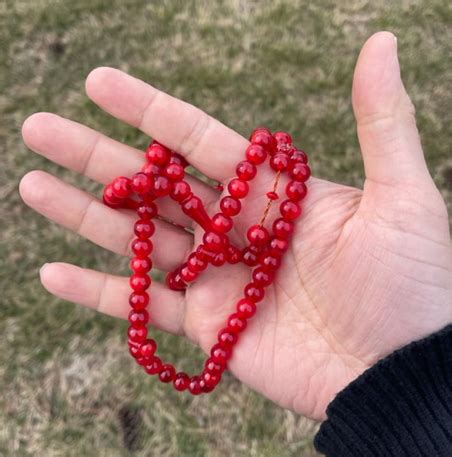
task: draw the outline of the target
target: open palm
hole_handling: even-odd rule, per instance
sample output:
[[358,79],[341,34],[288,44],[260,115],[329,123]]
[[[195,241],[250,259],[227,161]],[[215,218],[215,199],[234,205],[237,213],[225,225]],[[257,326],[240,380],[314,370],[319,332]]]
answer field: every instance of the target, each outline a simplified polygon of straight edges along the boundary
[[[446,208],[426,168],[410,102],[401,82],[394,37],[385,32],[374,35],[363,47],[355,74],[353,98],[366,174],[364,191],[312,178],[295,235],[273,286],[268,288],[257,314],[238,343],[228,367],[238,378],[281,405],[312,417],[323,419],[326,407],[336,393],[379,359],[400,346],[436,330],[452,321],[452,255]],[[242,159],[248,140],[193,107],[119,71],[101,67],[90,74],[86,84],[88,95],[103,109],[184,155],[193,166],[212,178],[226,183],[235,173],[235,164]],[[242,291],[250,270],[242,265],[210,268],[182,294],[157,283],[152,286],[150,312],[154,324],[164,330],[184,334],[208,351]],[[120,175],[130,175],[139,170],[145,160],[142,153],[79,124],[51,114],[38,113],[25,120],[23,136],[30,148],[62,165],[105,184]],[[19,188],[25,202],[43,214],[108,249],[129,256],[134,214],[112,210],[90,195],[38,170],[25,175]],[[128,279],[54,262],[41,269],[42,284],[53,294],[122,318],[128,316]],[[166,272],[178,266],[201,239],[202,231],[195,227],[194,236],[162,220],[157,222],[153,263]],[[265,192],[271,189],[272,173],[261,170],[253,182],[250,194],[232,232],[236,244],[243,243],[247,227],[258,222],[264,209]],[[189,182],[213,215],[219,204],[220,192],[191,176]],[[159,200],[160,214],[184,226],[192,223],[173,202]]]

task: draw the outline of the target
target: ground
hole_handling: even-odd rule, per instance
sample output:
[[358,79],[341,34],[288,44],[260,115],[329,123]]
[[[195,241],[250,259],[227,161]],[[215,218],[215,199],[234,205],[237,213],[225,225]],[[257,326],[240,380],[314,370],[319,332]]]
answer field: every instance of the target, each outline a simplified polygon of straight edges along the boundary
[[[144,148],[149,138],[102,113],[84,94],[84,79],[93,67],[107,65],[120,68],[194,104],[246,135],[258,123],[289,130],[311,155],[315,175],[355,186],[363,186],[363,170],[357,141],[350,96],[353,68],[361,45],[373,32],[385,29],[397,34],[403,76],[417,109],[418,120],[429,167],[451,209],[452,186],[451,129],[452,38],[452,7],[448,0],[412,1],[318,0],[213,1],[67,0],[0,1],[0,143],[2,158],[0,169],[0,334],[0,456],[279,456],[316,456],[311,442],[317,424],[271,404],[229,376],[213,395],[191,399],[145,377],[132,362],[125,349],[125,323],[55,299],[45,292],[38,280],[38,268],[46,261],[60,260],[110,272],[127,273],[127,263],[34,214],[21,203],[17,190],[20,177],[28,170],[36,168],[48,170],[99,195],[99,185],[61,169],[28,151],[21,141],[20,126],[26,116],[37,111],[53,111],[99,129],[117,139]],[[199,368],[203,356],[197,349],[175,337],[157,334],[163,342],[162,352],[187,370]]]

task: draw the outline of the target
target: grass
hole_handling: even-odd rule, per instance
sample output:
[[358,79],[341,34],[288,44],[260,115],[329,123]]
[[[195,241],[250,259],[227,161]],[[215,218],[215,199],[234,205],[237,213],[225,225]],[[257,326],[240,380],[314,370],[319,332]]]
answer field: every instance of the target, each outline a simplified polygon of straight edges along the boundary
[[[53,298],[41,288],[36,274],[44,261],[61,260],[106,271],[126,272],[126,261],[100,249],[36,215],[21,204],[17,191],[18,179],[29,169],[42,168],[97,193],[100,186],[51,164],[29,152],[21,142],[20,126],[25,117],[34,111],[54,111],[87,124],[129,144],[144,148],[147,137],[101,113],[86,97],[83,90],[84,78],[94,66],[109,65],[121,68],[203,108],[245,135],[257,124],[289,129],[312,155],[316,175],[360,187],[363,176],[350,99],[351,77],[361,43],[374,31],[388,28],[398,36],[403,76],[417,108],[419,124],[430,168],[451,209],[452,180],[450,92],[452,64],[446,57],[452,52],[452,8],[447,0],[389,2],[356,0],[350,2],[281,0],[256,2],[243,0],[207,1],[81,0],[77,2],[58,0],[3,1],[0,5],[0,92],[2,163],[0,170],[0,284],[2,292],[0,312],[0,387],[0,455],[29,456],[273,456],[315,456],[311,441],[317,424],[275,406],[230,378],[213,395],[190,399],[142,377],[124,350],[125,324]],[[203,355],[189,344],[171,336],[161,335],[164,354],[188,369],[199,364]]]

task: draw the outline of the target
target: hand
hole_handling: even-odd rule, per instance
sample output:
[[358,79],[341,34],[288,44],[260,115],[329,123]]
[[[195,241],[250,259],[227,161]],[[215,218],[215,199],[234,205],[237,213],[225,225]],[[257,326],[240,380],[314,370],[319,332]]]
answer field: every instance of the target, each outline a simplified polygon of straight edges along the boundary
[[[237,346],[229,368],[235,376],[280,405],[318,419],[324,417],[326,407],[335,394],[382,357],[405,344],[437,330],[452,321],[452,256],[446,207],[427,170],[414,118],[414,110],[401,81],[394,35],[378,33],[367,42],[361,52],[354,77],[353,101],[366,175],[364,191],[313,178],[293,240],[273,287],[267,290],[266,297]],[[183,154],[197,169],[216,180],[226,182],[233,176],[236,163],[242,159],[248,141],[201,111],[119,71],[101,67],[90,74],[85,85],[89,97],[108,112]],[[242,291],[249,269],[242,266],[226,266],[219,269],[210,267],[184,294],[154,283],[150,310],[154,325],[167,331],[183,334],[208,351]],[[44,112],[28,117],[23,126],[24,141],[31,149],[62,165],[105,184],[120,175],[130,175],[139,170],[145,158],[142,153],[79,124]],[[25,202],[41,213],[107,249],[129,256],[134,214],[110,209],[92,196],[41,171],[32,171],[21,180],[20,191]],[[63,263],[51,263],[40,270],[43,286],[55,295],[124,319],[128,313],[129,280]],[[158,220],[153,261],[159,269],[173,270],[200,241],[202,233],[196,226],[194,236]],[[235,243],[243,243],[247,227],[259,221],[274,175],[261,167],[240,217],[236,217]],[[193,177],[189,180],[196,193],[207,203],[211,214],[217,209],[220,193]],[[175,203],[161,201],[161,213],[180,224],[192,225]]]

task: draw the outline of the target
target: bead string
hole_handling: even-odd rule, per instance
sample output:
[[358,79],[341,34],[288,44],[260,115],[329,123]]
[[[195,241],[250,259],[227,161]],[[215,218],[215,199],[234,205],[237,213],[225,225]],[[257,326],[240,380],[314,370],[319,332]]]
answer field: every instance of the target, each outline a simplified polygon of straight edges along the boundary
[[[237,176],[228,183],[227,189],[229,193],[221,198],[220,211],[211,218],[207,213],[201,199],[192,193],[189,183],[184,180],[187,163],[182,156],[154,140],[146,151],[147,164],[131,178],[118,177],[104,189],[104,203],[113,208],[126,208],[136,210],[138,219],[134,226],[135,239],[132,243],[132,250],[135,256],[131,260],[132,274],[130,278],[131,294],[129,298],[131,309],[129,316],[128,342],[130,353],[149,375],[156,375],[164,383],[171,383],[178,392],[186,390],[195,395],[212,391],[219,383],[241,333],[246,329],[248,321],[255,315],[258,303],[263,300],[266,288],[273,282],[294,229],[294,223],[301,213],[299,202],[306,196],[307,190],[305,183],[311,175],[305,152],[294,148],[289,133],[279,132],[272,134],[267,128],[258,128],[251,135],[250,144],[246,150],[246,159],[236,166]],[[157,199],[168,195],[181,206],[181,210],[204,229],[203,242],[191,253],[183,264],[167,275],[168,288],[183,291],[205,271],[209,264],[218,267],[226,263],[235,264],[241,262],[253,268],[251,281],[244,287],[244,296],[236,303],[236,311],[229,316],[225,327],[220,330],[201,374],[191,377],[183,372],[177,372],[172,364],[163,362],[156,354],[157,344],[148,334],[150,296],[147,291],[152,281],[151,277],[153,244],[151,240],[156,228],[152,220],[158,216]],[[256,175],[258,166],[266,161],[268,156],[271,169],[276,172],[273,190],[267,194],[269,201],[259,224],[251,226],[247,232],[248,245],[240,249],[231,243],[227,234],[234,226],[233,218],[239,214],[242,208],[241,201],[249,192],[249,183]],[[290,179],[285,189],[287,199],[280,204],[280,217],[273,221],[271,233],[263,226],[273,201],[278,198],[276,191],[282,172],[287,172]]]

